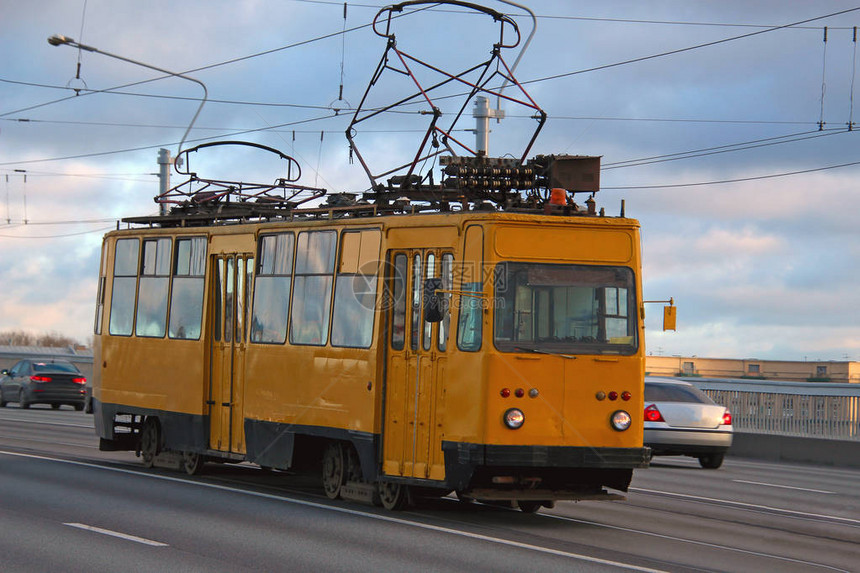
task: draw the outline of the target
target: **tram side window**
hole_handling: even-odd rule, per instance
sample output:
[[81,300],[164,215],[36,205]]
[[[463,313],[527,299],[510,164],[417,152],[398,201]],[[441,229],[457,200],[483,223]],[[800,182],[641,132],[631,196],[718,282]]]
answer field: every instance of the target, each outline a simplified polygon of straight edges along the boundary
[[[447,310],[443,314],[443,320],[439,323],[438,336],[438,349],[444,352],[447,348],[447,344],[450,332],[450,307],[451,293],[444,293],[442,296],[443,300],[442,304],[442,308]],[[452,290],[453,286],[453,254],[449,253],[443,253],[441,260],[441,267],[442,289],[448,291]]]
[[354,232],[343,232],[341,244],[341,258],[335,285],[335,295],[331,339],[332,346],[367,348],[371,345],[374,322],[378,266],[378,257],[381,233],[377,230]]
[[143,241],[143,254],[138,292],[137,317],[135,329],[135,334],[139,336],[160,338],[164,336],[166,328],[168,295],[171,254],[171,238],[161,238]]
[[293,232],[261,236],[259,242],[258,265],[250,330],[251,341],[259,343],[272,343],[283,344],[286,338],[288,311],[292,282],[294,239]]
[[198,340],[201,334],[204,292],[205,281],[206,241],[205,237],[177,238],[175,249],[170,306],[170,316],[168,328],[168,337],[176,339],[189,339]]
[[290,343],[325,346],[328,338],[333,277],[337,238],[337,231],[308,231],[299,234],[296,255],[295,281],[290,326]]
[[132,335],[137,280],[139,249],[139,239],[120,239],[116,241],[114,263],[109,330],[110,335],[127,336]]
[[477,293],[473,295],[463,295],[459,297],[459,310],[457,330],[457,346],[461,351],[475,352],[481,349],[482,343],[482,320],[484,299],[482,295],[483,285],[483,229],[477,225],[472,225],[467,228],[465,238],[463,260],[459,268],[460,291],[468,293]]
[[394,259],[391,281],[391,300],[392,308],[391,345],[394,350],[403,350],[405,345],[406,329],[406,309],[407,301],[406,292],[408,265],[407,257],[403,254],[397,254]]
[[107,243],[104,241],[102,248],[97,296],[96,309],[94,323],[94,334],[99,335],[102,333],[102,326],[104,310],[106,278],[107,270]]

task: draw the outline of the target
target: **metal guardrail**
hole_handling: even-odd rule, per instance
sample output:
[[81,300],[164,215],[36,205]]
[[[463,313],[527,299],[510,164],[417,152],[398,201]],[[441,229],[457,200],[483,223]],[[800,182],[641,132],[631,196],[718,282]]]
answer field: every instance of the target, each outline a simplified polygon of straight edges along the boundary
[[683,377],[678,378],[693,383],[707,394],[716,402],[729,408],[736,431],[791,436],[860,441],[860,384],[807,383]]

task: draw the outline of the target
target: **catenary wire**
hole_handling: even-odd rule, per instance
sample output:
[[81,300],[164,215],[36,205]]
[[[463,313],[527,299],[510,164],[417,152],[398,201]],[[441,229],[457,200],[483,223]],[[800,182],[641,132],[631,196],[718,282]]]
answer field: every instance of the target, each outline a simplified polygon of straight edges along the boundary
[[802,170],[741,178],[693,183],[679,184],[648,185],[634,186],[613,186],[601,187],[601,190],[629,190],[652,189],[661,189],[691,187],[723,184],[761,180],[784,177],[815,172],[837,169],[860,165],[860,161],[852,162]]
[[718,146],[643,158],[622,161],[604,164],[600,169],[605,170],[646,165],[656,163],[701,157],[711,155],[753,149],[841,134],[848,133],[846,128],[831,128],[824,132],[817,130],[798,133]]

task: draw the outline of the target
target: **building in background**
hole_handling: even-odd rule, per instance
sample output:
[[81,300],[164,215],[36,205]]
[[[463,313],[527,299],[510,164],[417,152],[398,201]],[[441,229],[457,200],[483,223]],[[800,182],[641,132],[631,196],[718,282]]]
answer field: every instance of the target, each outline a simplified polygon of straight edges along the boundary
[[658,376],[674,376],[788,381],[807,382],[860,383],[860,362],[852,361],[789,361],[746,359],[709,358],[673,356],[646,356],[646,374]]

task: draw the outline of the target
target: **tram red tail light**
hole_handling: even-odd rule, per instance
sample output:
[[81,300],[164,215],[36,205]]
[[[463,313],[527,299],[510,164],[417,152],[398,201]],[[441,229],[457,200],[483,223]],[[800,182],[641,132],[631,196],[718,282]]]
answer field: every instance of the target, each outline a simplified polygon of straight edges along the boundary
[[629,401],[630,400],[632,396],[630,392],[628,391],[624,391],[621,395],[621,399],[625,401]]
[[655,404],[651,404],[645,408],[644,413],[644,417],[645,421],[654,422],[663,422],[665,421]]
[[727,409],[722,418],[722,420],[721,424],[724,425],[732,425],[732,416],[731,414]]
[[34,375],[30,377],[30,381],[41,383],[47,382],[51,382],[52,378],[47,376],[35,375]]
[[511,392],[509,388],[503,388],[500,392],[500,396],[504,398],[506,398],[510,396]]

